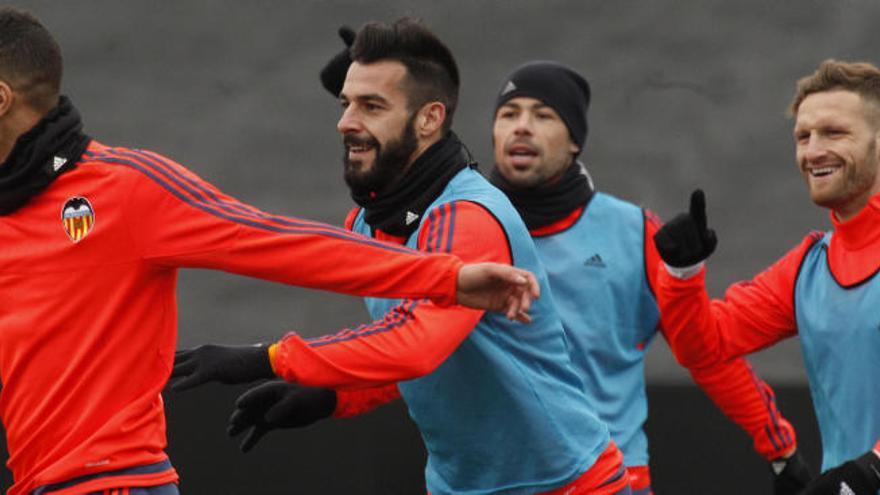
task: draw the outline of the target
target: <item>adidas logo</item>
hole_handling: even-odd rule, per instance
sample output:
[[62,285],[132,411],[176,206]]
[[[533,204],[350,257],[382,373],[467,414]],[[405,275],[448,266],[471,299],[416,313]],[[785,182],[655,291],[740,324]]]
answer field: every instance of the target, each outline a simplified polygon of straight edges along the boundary
[[405,225],[409,225],[415,221],[419,218],[419,215],[410,211],[407,211],[405,219]]
[[508,81],[501,93],[503,95],[508,93],[517,89],[515,84],[514,84],[512,80]]
[[67,163],[67,159],[62,157],[56,156],[53,159],[53,170],[57,172],[62,166]]
[[839,495],[855,495],[855,493],[845,482],[841,482],[840,484],[840,488]]
[[786,460],[779,460],[777,461],[772,461],[771,464],[772,469],[774,473],[774,474],[778,475],[783,471],[786,466],[787,462]]
[[583,262],[584,266],[590,266],[600,268],[605,268],[606,266],[600,255],[597,253]]

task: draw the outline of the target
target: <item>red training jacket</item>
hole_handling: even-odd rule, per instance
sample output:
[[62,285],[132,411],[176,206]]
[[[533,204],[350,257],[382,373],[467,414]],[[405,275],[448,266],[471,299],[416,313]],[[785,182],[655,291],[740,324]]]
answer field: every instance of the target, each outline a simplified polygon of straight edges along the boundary
[[[664,325],[669,329],[667,337],[673,345],[673,349],[680,362],[700,366],[741,356],[770,346],[797,333],[794,294],[799,269],[807,252],[824,234],[813,231],[798,245],[769,267],[750,280],[737,283],[728,288],[723,299],[710,300],[705,288],[705,269],[690,279],[683,280],[672,276],[663,266],[658,272],[659,300]],[[832,212],[831,218],[835,230],[828,247],[828,269],[841,286],[853,286],[868,280],[880,270],[880,195],[875,195],[856,216],[845,222],[840,222]]]
[[451,255],[428,255],[315,222],[267,214],[226,195],[181,166],[153,152],[108,147],[92,142],[75,169],[62,175],[22,209],[0,218],[0,412],[6,431],[10,456],[7,464],[16,479],[9,495],[23,495],[40,486],[74,480],[77,486],[55,490],[53,494],[83,493],[121,486],[150,486],[178,480],[173,468],[147,474],[117,474],[128,468],[167,461],[163,405],[160,394],[170,373],[174,357],[177,323],[175,292],[177,267],[212,268],[284,283],[363,296],[429,298],[444,306],[455,302],[457,274],[462,262]]

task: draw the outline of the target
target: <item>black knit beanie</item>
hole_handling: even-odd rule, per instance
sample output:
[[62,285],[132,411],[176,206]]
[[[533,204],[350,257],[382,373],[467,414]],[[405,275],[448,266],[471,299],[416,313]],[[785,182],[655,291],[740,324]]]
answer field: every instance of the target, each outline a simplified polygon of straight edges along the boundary
[[555,110],[566,124],[573,142],[577,145],[579,152],[583,150],[588,131],[587,112],[590,101],[590,88],[588,83],[583,77],[567,66],[552,61],[535,61],[524,64],[513,71],[506,79],[496,100],[495,111],[506,102],[517,97],[531,97],[540,100]]

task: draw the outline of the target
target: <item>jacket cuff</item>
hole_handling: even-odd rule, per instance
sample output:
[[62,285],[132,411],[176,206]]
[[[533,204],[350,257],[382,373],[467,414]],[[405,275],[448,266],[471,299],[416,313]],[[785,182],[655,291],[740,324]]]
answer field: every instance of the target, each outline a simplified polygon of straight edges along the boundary
[[699,274],[704,267],[706,261],[701,261],[696,264],[684,267],[673,267],[665,263],[664,265],[669,274],[678,279],[683,280],[688,280]]

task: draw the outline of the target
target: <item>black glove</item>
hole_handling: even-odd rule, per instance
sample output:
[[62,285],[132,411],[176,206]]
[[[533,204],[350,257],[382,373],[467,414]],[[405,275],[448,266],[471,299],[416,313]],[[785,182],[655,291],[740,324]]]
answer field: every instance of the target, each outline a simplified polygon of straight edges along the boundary
[[350,55],[350,49],[355,39],[356,35],[355,31],[348,26],[343,25],[339,28],[338,33],[347,47],[332,57],[320,72],[320,79],[323,87],[335,97],[338,97],[342,89],[349,67],[352,62]]
[[680,268],[692,266],[708,258],[715,251],[717,240],[714,230],[707,228],[707,221],[705,209],[705,197],[702,190],[697,189],[691,195],[689,212],[680,214],[660,228],[654,236],[654,241],[660,255],[664,262],[671,267]]
[[271,429],[304,427],[332,415],[337,405],[336,391],[329,389],[306,387],[278,380],[274,380],[249,389],[236,400],[236,409],[229,418],[227,431],[230,436],[234,436],[250,428],[240,444],[241,451],[248,452]]
[[802,495],[839,495],[843,494],[864,495],[876,495],[880,487],[880,458],[873,451],[869,452],[856,459],[847,462],[837,467],[827,471],[807,485]]
[[208,344],[191,349],[177,351],[171,378],[177,380],[171,385],[171,389],[175,391],[186,390],[210,381],[218,381],[225,384],[234,384],[245,383],[261,379],[275,377],[269,358],[268,346],[264,344],[249,346],[225,346]]
[[792,456],[772,461],[771,466],[774,476],[774,495],[797,495],[805,488],[814,475],[812,470],[803,458],[798,450]]

